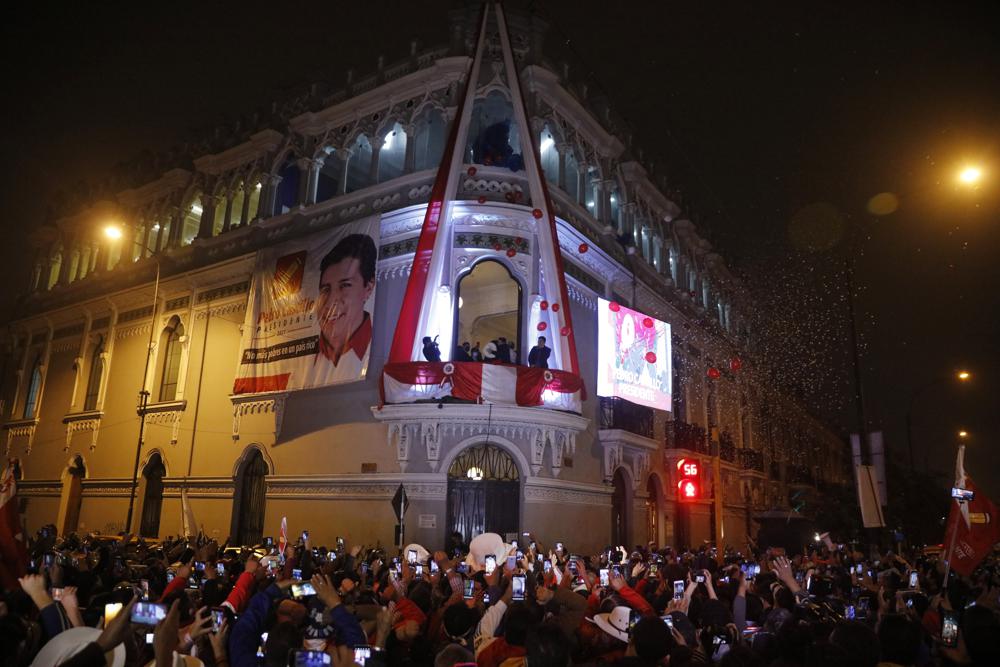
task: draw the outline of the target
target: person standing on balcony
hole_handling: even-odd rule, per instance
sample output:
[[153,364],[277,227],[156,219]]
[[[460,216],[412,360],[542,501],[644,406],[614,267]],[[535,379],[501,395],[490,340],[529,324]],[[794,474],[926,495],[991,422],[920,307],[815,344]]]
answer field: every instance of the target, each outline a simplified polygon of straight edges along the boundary
[[485,346],[483,350],[483,355],[485,363],[497,363],[498,340],[492,338]]
[[496,353],[497,363],[508,363],[510,359],[510,347],[505,337],[500,337],[498,340]]
[[536,345],[530,350],[528,358],[528,363],[530,367],[548,369],[548,360],[551,353],[551,349],[545,346],[546,340],[545,336],[540,336]]

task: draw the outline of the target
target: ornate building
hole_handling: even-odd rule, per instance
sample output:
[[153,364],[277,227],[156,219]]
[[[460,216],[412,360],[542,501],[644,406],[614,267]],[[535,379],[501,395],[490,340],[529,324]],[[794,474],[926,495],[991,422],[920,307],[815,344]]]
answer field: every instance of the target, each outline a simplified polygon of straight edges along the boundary
[[[8,327],[0,390],[6,455],[16,467],[29,530],[54,521],[59,530],[119,532],[131,514],[131,530],[153,538],[181,531],[181,489],[205,533],[246,543],[275,534],[281,518],[328,544],[339,534],[368,543],[393,541],[391,498],[401,483],[409,496],[406,536],[430,547],[441,545],[449,531],[531,532],[590,551],[613,541],[699,544],[713,535],[712,493],[722,494],[724,540],[740,546],[754,529],[753,514],[849,481],[846,444],[764,380],[754,366],[754,340],[743,313],[750,307],[738,282],[671,196],[651,178],[613,113],[543,57],[544,23],[486,7],[452,14],[449,46],[418,54],[329,93],[317,87],[179,155],[166,156],[154,175],[136,168],[132,184],[86,202],[37,234],[38,256],[22,311]],[[245,377],[261,291],[261,259],[274,250],[363,225],[374,230],[378,253],[369,305],[370,346],[353,381],[292,387]],[[597,394],[600,300],[626,305],[670,325],[670,404],[663,410]],[[721,488],[704,472],[698,501],[678,501],[678,460],[697,460],[707,472],[712,456],[719,457]],[[513,348],[507,366],[469,362],[459,350],[463,342],[488,341],[505,334]],[[552,351],[550,369],[527,369],[527,352],[547,332]],[[439,341],[443,361],[424,363],[423,336]],[[115,240],[103,234],[110,222],[122,233]]]

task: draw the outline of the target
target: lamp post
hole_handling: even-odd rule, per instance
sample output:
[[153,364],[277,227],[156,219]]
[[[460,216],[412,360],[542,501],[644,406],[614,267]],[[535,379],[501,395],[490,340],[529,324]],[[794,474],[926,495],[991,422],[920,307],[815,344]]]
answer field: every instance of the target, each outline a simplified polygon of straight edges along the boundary
[[[966,370],[957,371],[954,376],[943,376],[935,378],[917,389],[911,396],[908,406],[906,416],[906,424],[907,440],[911,471],[916,471],[913,446],[913,427],[912,420],[913,412],[917,399],[921,396],[929,389],[949,382],[950,380],[955,379],[962,383],[968,382],[972,378],[972,374]],[[968,434],[964,431],[959,431],[959,437],[964,438]]]
[[[158,292],[161,269],[159,259],[148,247],[143,246],[154,260],[156,268],[153,290],[152,309],[150,332],[147,348],[142,381],[138,395],[138,403],[137,412],[140,419],[139,427],[130,492],[128,509],[124,532],[130,533],[133,516],[139,466],[144,438],[144,430],[150,393],[146,387],[155,331],[158,302]],[[104,231],[105,235],[112,243],[122,238],[122,231],[117,225],[108,225]]]

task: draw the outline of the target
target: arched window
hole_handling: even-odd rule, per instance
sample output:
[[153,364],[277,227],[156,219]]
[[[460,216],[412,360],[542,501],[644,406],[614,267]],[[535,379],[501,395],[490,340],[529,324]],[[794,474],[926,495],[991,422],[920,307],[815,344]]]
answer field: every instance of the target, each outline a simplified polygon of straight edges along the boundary
[[351,154],[347,163],[347,178],[345,192],[351,192],[362,189],[371,185],[371,173],[372,147],[367,135],[360,134],[351,146]]
[[276,189],[274,212],[275,216],[286,213],[298,205],[301,174],[293,156],[289,156],[286,161],[278,172],[280,180]]
[[331,199],[339,194],[339,186],[342,176],[344,165],[341,154],[331,147],[325,149],[329,151],[323,161],[323,165],[318,174],[316,201],[321,202]]
[[445,142],[446,124],[440,110],[429,107],[422,112],[415,125],[414,169],[418,171],[433,168],[437,168],[442,158]]
[[408,137],[400,123],[396,122],[384,137],[379,153],[378,182],[384,182],[401,176],[404,171],[406,148]]
[[49,273],[47,280],[46,289],[51,289],[55,286],[59,279],[63,258],[63,249],[60,243],[53,249],[49,259]]
[[541,132],[540,137],[540,156],[542,168],[545,178],[551,183],[558,184],[559,168],[559,154],[556,148],[555,140],[548,126],[545,126]]
[[566,192],[574,202],[579,202],[579,164],[574,152],[570,150],[566,153],[565,160],[565,186]]
[[619,234],[624,232],[621,207],[620,194],[618,187],[616,185],[612,187],[609,198],[610,218],[611,224],[617,229]]
[[159,394],[159,401],[173,401],[176,397],[180,368],[182,348],[181,338],[184,334],[183,326],[178,317],[174,316],[163,332],[161,339],[161,348],[163,352],[163,362]]
[[203,209],[200,200],[200,195],[197,195],[184,210],[184,216],[182,224],[181,237],[180,241],[182,245],[188,245],[196,238],[199,231],[200,223],[203,213]]
[[[468,341],[472,347],[478,346],[485,359],[488,345],[492,340],[494,345],[501,348],[495,358],[505,363],[517,363],[522,361],[520,335],[522,321],[520,284],[503,264],[494,260],[485,260],[477,263],[472,270],[460,279],[457,286],[457,307],[455,315],[454,344],[461,347]],[[506,359],[501,358],[503,342],[507,343],[508,355]]]
[[25,419],[35,419],[40,395],[42,381],[41,362],[41,358],[37,357],[32,367],[29,377],[29,381],[26,394],[23,417]]
[[269,472],[267,463],[258,449],[254,447],[248,454],[237,473],[231,532],[237,545],[255,545],[261,541],[264,522],[266,495],[266,476]]
[[144,486],[142,510],[139,532],[142,537],[158,538],[164,488],[163,479],[166,473],[165,467],[159,453],[154,453],[150,458],[142,473],[144,480]]
[[493,91],[483,98],[474,101],[469,131],[469,144],[467,148],[467,158],[471,163],[506,167],[514,171],[522,170],[524,162],[522,157],[520,139],[511,103],[500,91]]
[[95,346],[92,354],[84,403],[84,411],[96,410],[99,396],[104,367],[103,353],[104,351],[104,339],[102,335]]

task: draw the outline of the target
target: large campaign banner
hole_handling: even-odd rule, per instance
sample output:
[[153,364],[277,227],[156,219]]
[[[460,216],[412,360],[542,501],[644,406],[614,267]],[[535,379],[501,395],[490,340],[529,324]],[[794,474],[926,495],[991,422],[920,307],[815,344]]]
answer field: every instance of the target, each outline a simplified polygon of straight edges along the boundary
[[642,405],[662,410],[671,411],[672,360],[671,355],[671,329],[669,324],[614,302],[598,299],[598,372],[597,395],[607,397],[617,397]]
[[379,227],[378,215],[364,220],[258,251],[241,343],[240,360],[233,394],[296,390],[357,381],[365,378],[370,354]]

